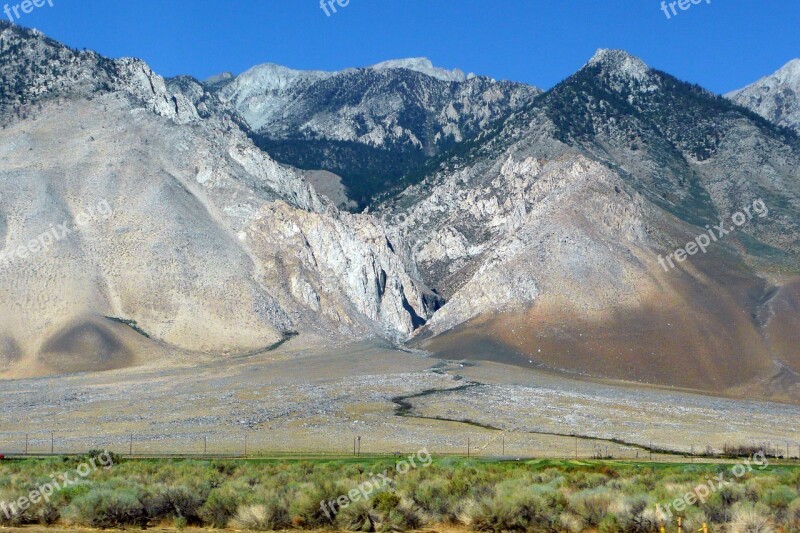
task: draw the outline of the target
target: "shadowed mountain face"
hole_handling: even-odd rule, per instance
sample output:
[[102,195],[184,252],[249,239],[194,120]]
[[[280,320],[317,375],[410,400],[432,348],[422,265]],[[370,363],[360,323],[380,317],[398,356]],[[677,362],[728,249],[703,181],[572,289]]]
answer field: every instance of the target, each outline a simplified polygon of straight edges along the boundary
[[373,200],[419,180],[444,151],[456,148],[487,132],[531,100],[539,91],[532,87],[435,69],[428,60],[420,58],[383,63],[373,67],[336,72],[298,71],[272,64],[260,65],[236,77],[206,84],[207,89],[238,111],[256,144],[277,160],[304,169],[330,171],[340,176],[351,200],[361,208],[371,205]]
[[[0,274],[0,297],[15,310],[0,317],[0,372],[7,376],[109,369],[181,357],[258,353],[297,334],[310,345],[376,336],[420,346],[449,358],[486,358],[580,375],[794,401],[800,399],[797,331],[800,321],[800,144],[796,135],[725,99],[650,68],[625,52],[601,50],[584,68],[548,92],[437,69],[418,59],[335,73],[301,72],[270,65],[203,83],[189,78],[161,79],[139,60],[108,60],[92,53],[71,51],[37,33],[0,23],[0,122],[0,234],[4,264]],[[28,244],[66,222],[70,231],[34,252]],[[333,204],[351,207],[354,199],[375,215],[342,212]],[[270,155],[308,169],[304,172],[276,162]]]

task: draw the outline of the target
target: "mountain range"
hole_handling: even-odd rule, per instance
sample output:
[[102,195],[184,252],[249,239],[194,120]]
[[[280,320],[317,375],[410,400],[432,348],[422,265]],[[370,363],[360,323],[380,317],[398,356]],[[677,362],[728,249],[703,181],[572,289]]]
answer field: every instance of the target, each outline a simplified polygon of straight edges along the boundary
[[[0,236],[6,253],[105,200],[111,208],[109,219],[81,227],[49,248],[0,268],[0,295],[10,311],[0,316],[0,370],[7,377],[106,369],[191,359],[198,354],[231,357],[259,353],[287,342],[330,345],[356,338],[378,337],[448,358],[485,358],[596,379],[626,380],[723,394],[800,401],[800,151],[797,61],[751,86],[722,97],[657,70],[621,50],[600,50],[576,73],[549,90],[436,68],[426,59],[397,60],[338,72],[300,71],[269,64],[203,81],[184,76],[164,80],[139,59],[107,59],[93,52],[72,50],[35,31],[0,22]],[[730,226],[702,253],[676,254],[720,223]],[[664,268],[664,258],[674,258],[674,268]],[[730,222],[748,210],[742,225]]]

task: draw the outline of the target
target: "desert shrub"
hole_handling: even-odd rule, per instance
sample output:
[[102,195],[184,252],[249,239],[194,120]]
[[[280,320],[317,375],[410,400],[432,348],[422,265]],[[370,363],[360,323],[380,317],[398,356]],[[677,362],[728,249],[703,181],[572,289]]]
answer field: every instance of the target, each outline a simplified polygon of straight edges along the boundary
[[696,532],[701,531],[704,523],[709,525],[710,521],[704,511],[694,508],[690,508],[687,512],[687,514],[683,521],[684,531],[691,532]]
[[785,530],[789,533],[800,533],[800,499],[797,499],[790,504],[784,516],[783,525]]
[[276,496],[263,504],[247,505],[240,507],[236,514],[235,523],[241,527],[246,529],[260,531],[273,531],[286,528],[291,525],[291,518],[289,512],[288,506],[284,500]]
[[573,513],[567,512],[559,514],[558,521],[559,530],[568,533],[581,533],[584,528],[583,522],[581,518]]
[[800,469],[797,468],[786,474],[782,482],[788,486],[792,487],[796,491],[800,492]]
[[541,496],[528,492],[522,493],[502,493],[490,499],[485,499],[478,503],[471,511],[469,522],[473,530],[498,532],[505,531],[526,531],[530,530],[541,531],[548,531],[558,527],[559,515],[550,508]]
[[92,489],[86,494],[75,499],[67,509],[68,520],[73,523],[102,529],[116,527],[133,526],[146,527],[148,520],[147,512],[138,497],[137,492],[133,489],[120,489],[114,490],[106,488]]
[[37,523],[48,526],[56,523],[60,519],[61,515],[60,505],[52,501],[45,501],[38,506],[34,512]]
[[231,476],[237,471],[238,465],[231,461],[211,461],[211,466],[217,473],[221,474],[226,477]]
[[[54,493],[48,502],[40,502],[19,516],[9,519],[0,511],[0,525],[16,529],[29,524],[49,525],[58,523],[103,527],[141,526],[169,520],[176,526],[197,525],[267,529],[277,528],[400,531],[461,522],[476,531],[522,531],[578,533],[587,529],[600,533],[656,533],[655,502],[671,502],[713,476],[716,470],[728,471],[728,466],[686,465],[663,465],[656,469],[620,465],[553,463],[547,461],[488,463],[447,457],[426,468],[418,468],[396,478],[390,490],[373,493],[372,499],[349,504],[347,508],[325,512],[319,502],[334,500],[386,468],[393,468],[394,460],[280,462],[208,461],[186,460],[126,461],[108,470],[100,470]],[[713,531],[763,533],[773,527],[782,533],[800,533],[800,470],[789,466],[754,472],[712,492],[706,500],[683,511],[685,532],[698,531],[706,521]],[[13,501],[50,480],[53,473],[68,471],[80,458],[50,458],[0,463],[0,501]],[[676,524],[674,520],[666,525],[671,532]]]
[[728,523],[732,518],[732,512],[731,507],[725,504],[721,499],[712,497],[706,502],[699,506],[708,519],[709,523],[722,524]]
[[[26,520],[26,513],[13,514],[9,508],[8,515],[0,510],[0,526],[7,527],[19,526]],[[0,490],[0,501],[5,502],[15,502],[18,497],[15,492],[8,490]]]
[[385,491],[377,494],[373,499],[373,508],[379,512],[388,514],[391,511],[397,508],[401,500],[399,496],[392,492]]
[[425,523],[418,507],[409,500],[401,500],[401,502],[381,518],[380,530],[385,531],[398,531],[418,529],[422,527]]
[[550,468],[534,474],[531,479],[533,483],[544,484],[554,483],[560,485],[564,480],[564,473],[556,468]]
[[722,503],[727,506],[731,506],[737,502],[747,499],[744,487],[734,484],[729,484],[720,488],[713,496],[719,496]]
[[214,489],[210,492],[208,497],[202,506],[198,511],[198,514],[203,523],[208,524],[216,528],[224,528],[240,507],[241,499],[240,492],[233,490],[231,487],[225,486],[220,488]]
[[313,485],[307,484],[299,488],[289,507],[292,522],[296,527],[313,528],[324,528],[329,527],[334,523],[335,517],[326,513],[321,507],[320,502],[328,502],[337,498],[342,494],[332,482],[327,481],[319,485]]
[[775,529],[768,514],[762,509],[758,507],[750,505],[740,505],[734,510],[732,518],[728,528],[730,533],[774,533]]
[[732,506],[738,502],[746,501],[746,493],[744,488],[738,485],[725,485],[709,496],[705,503],[700,503],[699,507],[706,515],[710,522],[718,524],[724,524],[732,520]]
[[789,505],[798,498],[798,493],[789,487],[787,486],[779,485],[767,492],[761,500],[765,504],[774,509],[781,511],[788,509]]
[[597,528],[601,533],[622,533],[624,530],[619,517],[613,514],[606,514],[601,520]]
[[[119,465],[123,460],[122,456],[113,452],[108,451],[100,449],[92,449],[85,455],[78,458],[77,461],[79,463],[88,463],[91,459],[95,459],[100,456],[106,457],[110,458],[112,465]],[[102,466],[96,461],[98,468],[102,468]]]
[[577,474],[573,481],[574,486],[579,489],[591,489],[603,486],[610,481],[610,477],[603,473],[596,473],[592,472],[582,473]]
[[595,489],[593,490],[583,491],[573,494],[570,498],[570,509],[582,519],[587,526],[594,527],[598,527],[607,513],[611,503],[611,497],[607,490],[601,489]]
[[201,522],[199,511],[204,502],[196,492],[184,486],[168,486],[160,485],[141,500],[147,513],[149,520],[156,522],[166,518],[173,519],[184,517],[187,522],[196,524]]
[[409,495],[410,499],[425,513],[429,522],[441,522],[452,523],[457,522],[458,502],[461,498],[449,492],[448,487],[449,483],[443,479],[430,479],[422,481],[412,489]]
[[[606,533],[618,531],[629,533],[649,533],[658,531],[658,522],[653,509],[652,500],[648,497],[643,495],[633,496],[627,496],[619,493],[612,501],[608,509],[608,513],[600,524],[599,528]],[[613,521],[608,517],[613,516]]]
[[335,522],[341,528],[347,531],[372,532],[376,531],[376,517],[372,511],[372,507],[369,501],[360,500],[355,502],[350,502],[347,506],[340,509],[336,516]]

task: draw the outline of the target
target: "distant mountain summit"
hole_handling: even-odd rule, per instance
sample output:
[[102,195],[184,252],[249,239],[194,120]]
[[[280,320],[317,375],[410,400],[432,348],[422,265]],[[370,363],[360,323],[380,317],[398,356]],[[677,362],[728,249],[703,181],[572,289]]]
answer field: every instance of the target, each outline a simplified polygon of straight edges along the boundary
[[219,83],[223,83],[233,78],[235,76],[230,72],[224,72],[219,74],[211,76],[203,82],[210,85],[218,84]]
[[621,78],[626,78],[641,81],[647,78],[650,73],[650,68],[640,59],[631,55],[624,50],[612,49],[599,49],[587,64],[587,66],[600,68],[606,72]]
[[800,133],[800,59],[794,59],[772,74],[759,80],[744,88],[728,93],[726,97],[737,103],[757,113],[767,119],[779,125],[791,128]]
[[206,89],[234,107],[243,119],[253,140],[279,161],[302,169],[328,171],[340,176],[349,197],[361,209],[373,205],[374,201],[419,180],[443,154],[485,134],[531,101],[541,90],[523,84],[503,82],[435,67],[426,57],[386,61],[366,68],[354,68],[336,72],[296,70],[273,64],[258,65],[236,77],[205,84]]
[[459,82],[463,82],[470,78],[475,77],[474,74],[465,75],[462,71],[458,69],[448,70],[435,67],[428,58],[420,57],[422,58],[411,58],[391,60],[386,61],[370,66],[375,70],[398,69],[406,69],[421,73],[444,81]]

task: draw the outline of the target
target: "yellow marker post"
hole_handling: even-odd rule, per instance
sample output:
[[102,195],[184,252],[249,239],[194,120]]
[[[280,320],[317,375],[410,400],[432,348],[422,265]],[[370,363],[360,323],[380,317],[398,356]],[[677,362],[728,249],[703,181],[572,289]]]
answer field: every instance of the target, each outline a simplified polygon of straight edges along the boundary
[[663,524],[662,516],[658,504],[656,504],[656,515],[659,522],[659,532],[661,533],[665,533],[665,528]]

